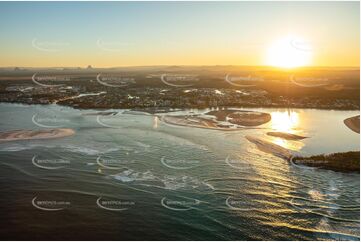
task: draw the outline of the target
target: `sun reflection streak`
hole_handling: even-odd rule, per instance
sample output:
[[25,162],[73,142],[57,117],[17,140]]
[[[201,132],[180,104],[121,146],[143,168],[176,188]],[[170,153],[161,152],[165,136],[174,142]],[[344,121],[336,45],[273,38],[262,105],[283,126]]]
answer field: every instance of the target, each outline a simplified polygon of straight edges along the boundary
[[283,139],[279,138],[275,138],[274,141],[275,144],[282,146],[286,148],[289,148],[288,145],[287,141]]
[[288,112],[287,111],[283,112],[277,111],[271,113],[271,118],[272,116],[271,123],[271,128],[277,131],[282,132],[289,132],[298,127],[299,123],[299,114],[296,112],[292,111]]
[[301,150],[302,148],[305,144],[301,141],[293,141],[287,140],[280,138],[276,137],[272,137],[271,136],[270,141],[278,145],[288,149],[290,150],[297,151]]
[[153,129],[157,129],[158,128],[158,124],[159,118],[156,116],[154,116],[153,121]]

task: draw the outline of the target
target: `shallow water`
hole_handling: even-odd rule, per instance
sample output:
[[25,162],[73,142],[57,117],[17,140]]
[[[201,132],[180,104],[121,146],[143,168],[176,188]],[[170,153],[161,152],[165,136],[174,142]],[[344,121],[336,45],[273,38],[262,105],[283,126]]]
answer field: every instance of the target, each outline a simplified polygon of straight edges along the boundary
[[[2,216],[0,234],[3,239],[144,240],[321,240],[328,239],[359,240],[360,188],[360,174],[347,174],[324,170],[291,165],[282,159],[260,151],[245,139],[246,135],[261,137],[303,155],[359,150],[359,135],[348,129],[343,123],[343,119],[359,114],[354,111],[347,111],[264,109],[247,109],[271,113],[272,121],[257,128],[231,132],[183,127],[164,124],[152,115],[133,114],[129,113],[105,116],[84,116],[91,111],[53,105],[45,106],[36,105],[0,104],[1,117],[0,130],[56,128],[60,127],[73,128],[76,132],[75,136],[59,139],[0,143],[1,169],[0,196]],[[265,135],[270,131],[282,131],[310,137],[301,141],[287,141]],[[188,110],[171,114],[194,113],[204,113],[209,110]]]

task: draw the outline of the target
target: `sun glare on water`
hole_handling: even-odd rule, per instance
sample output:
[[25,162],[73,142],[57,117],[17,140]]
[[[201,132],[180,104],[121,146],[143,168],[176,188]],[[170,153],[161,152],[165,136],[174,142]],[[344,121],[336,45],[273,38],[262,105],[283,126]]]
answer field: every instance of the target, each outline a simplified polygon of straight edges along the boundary
[[277,131],[282,132],[289,132],[291,131],[299,125],[299,117],[298,113],[291,111],[290,113],[286,112],[280,112],[276,111],[278,112],[272,112],[271,115],[272,119],[271,120],[271,128]]
[[275,42],[269,47],[267,55],[266,60],[267,65],[284,68],[292,68],[306,66],[311,64],[312,54],[312,47],[310,43],[303,40],[304,39],[289,37],[284,38],[279,40]]

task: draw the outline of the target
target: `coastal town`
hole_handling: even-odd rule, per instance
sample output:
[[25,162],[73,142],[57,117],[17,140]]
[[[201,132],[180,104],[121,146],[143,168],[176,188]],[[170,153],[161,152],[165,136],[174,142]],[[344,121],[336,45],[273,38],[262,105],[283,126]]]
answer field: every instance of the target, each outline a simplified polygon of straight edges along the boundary
[[49,104],[56,103],[60,105],[69,106],[76,108],[93,108],[98,109],[117,108],[124,109],[161,108],[200,108],[223,107],[272,107],[277,108],[281,107],[298,108],[332,109],[341,110],[359,110],[359,99],[350,95],[324,97],[324,94],[315,93],[303,95],[295,95],[287,93],[274,92],[270,89],[260,87],[244,88],[231,86],[227,87],[208,87],[204,85],[199,87],[175,87],[164,85],[146,85],[142,86],[130,85],[126,85],[119,87],[115,87],[102,85],[93,79],[88,81],[81,81],[65,82],[61,85],[39,85],[31,81],[0,81],[0,102],[32,104]]

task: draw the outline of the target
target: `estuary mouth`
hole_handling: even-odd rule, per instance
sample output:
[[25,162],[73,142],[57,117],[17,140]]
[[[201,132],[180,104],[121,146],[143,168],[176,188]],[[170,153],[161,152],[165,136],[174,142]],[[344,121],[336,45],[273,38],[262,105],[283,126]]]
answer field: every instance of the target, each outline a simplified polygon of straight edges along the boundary
[[0,1],[0,164],[0,238],[6,241],[282,241],[360,241],[360,235],[360,13],[359,2],[305,2],[200,1],[194,2],[134,1],[31,2],[14,2]]

